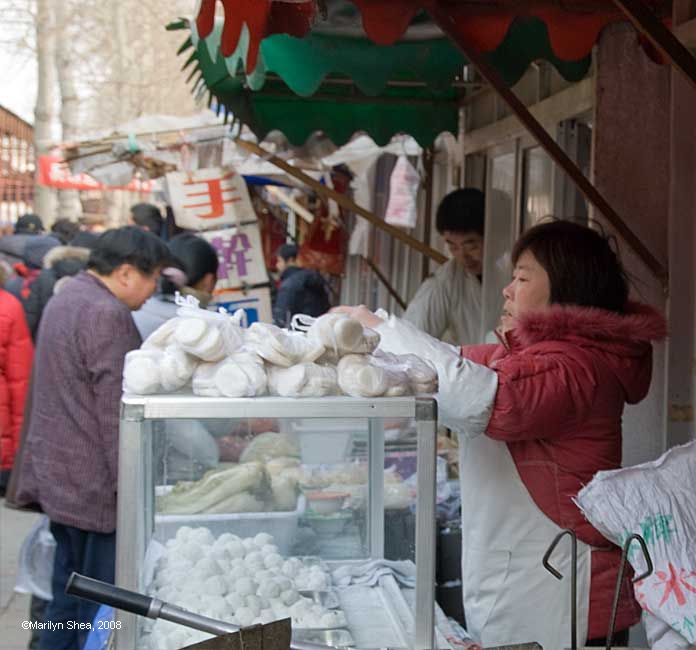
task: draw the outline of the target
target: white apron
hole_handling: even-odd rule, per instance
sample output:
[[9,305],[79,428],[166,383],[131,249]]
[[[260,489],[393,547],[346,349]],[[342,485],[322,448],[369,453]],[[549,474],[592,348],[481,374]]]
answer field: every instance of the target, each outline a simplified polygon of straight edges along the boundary
[[[562,530],[537,507],[520,478],[513,460],[505,443],[481,435],[474,438],[460,437],[460,477],[462,505],[462,575],[464,608],[468,632],[486,647],[536,641],[546,650],[560,650],[570,647],[571,637],[571,562],[570,539],[564,538],[557,546],[549,562],[565,577],[559,581],[542,566],[542,558],[555,537]],[[578,540],[577,608],[578,646],[585,644],[588,625],[591,555],[591,547]]]

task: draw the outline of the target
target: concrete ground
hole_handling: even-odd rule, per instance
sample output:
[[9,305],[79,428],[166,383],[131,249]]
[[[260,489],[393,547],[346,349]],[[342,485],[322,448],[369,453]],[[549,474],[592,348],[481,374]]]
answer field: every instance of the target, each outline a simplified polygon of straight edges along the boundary
[[19,549],[27,533],[37,519],[39,515],[7,509],[4,505],[4,499],[0,499],[0,647],[4,650],[26,650],[30,633],[22,629],[22,622],[28,619],[29,605],[29,596],[14,593],[14,589],[17,573]]

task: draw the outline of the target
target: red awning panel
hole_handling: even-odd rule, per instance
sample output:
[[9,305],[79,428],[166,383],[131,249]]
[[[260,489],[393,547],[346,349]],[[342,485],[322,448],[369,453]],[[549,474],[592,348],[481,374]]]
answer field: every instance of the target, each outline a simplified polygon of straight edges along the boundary
[[[527,16],[541,19],[547,26],[551,46],[557,58],[567,61],[576,61],[589,55],[602,29],[610,23],[625,20],[624,14],[619,11],[611,0],[350,0],[360,10],[365,32],[370,39],[381,45],[393,44],[402,37],[417,13],[434,5],[447,12],[456,19],[459,32],[483,53],[496,50],[505,38],[511,23],[515,18]],[[221,43],[222,54],[227,57],[234,52],[243,33],[242,28],[246,24],[249,38],[247,69],[248,74],[255,68],[261,39],[272,34],[285,33],[302,38],[311,28],[314,23],[321,20],[315,0],[219,0],[223,7],[225,20]],[[202,0],[196,23],[199,35],[204,38],[212,32],[218,0],[206,0]],[[669,17],[669,0],[646,0],[646,4],[661,18]]]

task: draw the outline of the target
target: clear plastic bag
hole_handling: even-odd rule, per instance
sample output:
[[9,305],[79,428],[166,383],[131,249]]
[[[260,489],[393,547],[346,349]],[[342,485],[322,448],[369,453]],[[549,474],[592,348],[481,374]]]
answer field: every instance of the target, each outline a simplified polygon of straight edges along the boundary
[[42,516],[30,530],[20,549],[18,574],[15,586],[15,591],[24,594],[30,594],[47,601],[52,600],[52,581],[56,543],[49,527],[50,523],[47,516]]

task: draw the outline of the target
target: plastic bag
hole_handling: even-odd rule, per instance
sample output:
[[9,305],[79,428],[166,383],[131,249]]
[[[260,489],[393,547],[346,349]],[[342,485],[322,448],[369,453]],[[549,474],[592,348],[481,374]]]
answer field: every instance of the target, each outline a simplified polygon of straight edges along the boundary
[[406,156],[400,155],[391,176],[390,183],[390,194],[385,216],[385,221],[390,224],[413,229],[416,225],[418,208],[417,201],[420,184],[420,177],[416,169],[411,165]]
[[270,364],[286,368],[303,363],[311,363],[317,360],[324,352],[324,345],[297,332],[289,332],[271,324],[256,322],[246,332],[246,347],[257,354]]
[[342,313],[328,313],[314,319],[305,315],[294,315],[292,323],[292,328],[300,330],[306,330],[307,338],[323,345],[326,350],[334,353],[335,360],[347,354],[368,354],[373,352],[379,344],[380,338],[378,333],[371,329],[365,327],[358,321]]
[[56,543],[50,529],[50,524],[48,516],[41,516],[28,533],[20,549],[18,574],[15,589],[17,593],[30,594],[47,601],[52,600],[52,581]]
[[[665,628],[655,621],[646,626],[651,647],[663,650],[696,644],[696,441],[670,450],[658,460],[633,467],[611,471],[599,472],[589,484],[578,493],[577,503],[591,523],[609,539],[620,545],[632,534],[637,533],[645,539],[654,567],[653,574],[635,585],[635,596],[643,609],[667,625],[683,639],[665,632]],[[638,574],[646,572],[646,564],[638,544],[634,544],[629,551],[629,561]]]

